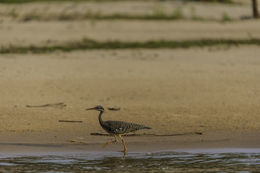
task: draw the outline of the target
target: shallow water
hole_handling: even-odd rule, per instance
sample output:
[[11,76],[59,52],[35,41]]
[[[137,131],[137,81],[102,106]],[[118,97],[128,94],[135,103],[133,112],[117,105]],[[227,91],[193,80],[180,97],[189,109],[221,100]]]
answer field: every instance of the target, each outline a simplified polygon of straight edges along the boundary
[[217,172],[221,173],[228,172],[246,173],[251,172],[260,172],[260,154],[259,150],[253,150],[228,149],[224,150],[191,150],[170,152],[138,153],[130,153],[124,158],[120,152],[108,152],[104,153],[98,152],[74,153],[38,153],[14,155],[0,155],[0,172],[69,172]]

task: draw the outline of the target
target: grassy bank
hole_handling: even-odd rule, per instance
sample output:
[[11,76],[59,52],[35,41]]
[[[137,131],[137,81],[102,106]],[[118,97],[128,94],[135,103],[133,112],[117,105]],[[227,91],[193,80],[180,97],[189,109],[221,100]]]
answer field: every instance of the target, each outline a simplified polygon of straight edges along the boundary
[[25,15],[20,18],[21,21],[61,21],[82,20],[181,20],[186,19],[195,20],[199,20],[203,21],[204,20],[209,20],[211,21],[215,19],[204,19],[196,16],[193,18],[189,18],[184,16],[182,12],[182,11],[177,9],[171,14],[167,14],[162,12],[160,13],[149,14],[137,15],[122,14],[118,13],[112,14],[108,14],[104,15],[98,12],[96,13],[91,12],[81,13],[77,13],[77,12],[69,14],[64,13],[62,14],[45,15],[34,13],[29,13]]
[[92,20],[188,20],[197,21],[224,22],[228,22],[235,21],[235,19],[233,19],[226,13],[222,13],[219,19],[210,17],[203,17],[196,15],[195,11],[191,11],[191,15],[184,15],[183,9],[181,8],[176,8],[171,12],[165,12],[165,10],[160,8],[155,10],[152,14],[141,14],[137,15],[129,14],[118,13],[110,14],[103,14],[100,12],[96,12],[88,11],[84,13],[75,12],[73,13],[48,14],[34,12],[28,13],[22,16],[21,16],[17,13],[15,11],[11,11],[8,15],[15,19],[18,18],[18,20],[25,22],[32,21],[59,21]]
[[207,47],[223,45],[226,46],[252,45],[260,45],[260,39],[242,39],[238,40],[226,39],[207,39],[195,40],[173,41],[160,40],[158,41],[136,42],[109,41],[97,41],[89,39],[82,39],[82,40],[71,42],[69,42],[62,44],[50,46],[37,46],[33,45],[29,46],[15,46],[11,45],[7,47],[0,47],[0,54],[15,53],[48,53],[56,51],[71,52],[69,51],[80,50],[103,49],[131,49],[146,48],[150,49],[163,48],[168,48],[172,49],[179,48],[184,48],[201,47],[199,48]]

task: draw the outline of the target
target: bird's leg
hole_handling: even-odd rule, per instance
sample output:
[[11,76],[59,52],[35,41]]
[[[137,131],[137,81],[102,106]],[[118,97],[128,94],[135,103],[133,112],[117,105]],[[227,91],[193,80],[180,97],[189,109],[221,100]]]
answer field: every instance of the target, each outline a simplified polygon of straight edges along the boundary
[[121,135],[118,135],[121,140],[124,147],[124,152],[123,150],[124,153],[124,157],[126,155],[127,149],[125,141]]
[[118,141],[116,137],[116,135],[114,135],[114,140],[111,140],[105,143],[104,146],[105,147],[110,144],[113,143],[119,142]]

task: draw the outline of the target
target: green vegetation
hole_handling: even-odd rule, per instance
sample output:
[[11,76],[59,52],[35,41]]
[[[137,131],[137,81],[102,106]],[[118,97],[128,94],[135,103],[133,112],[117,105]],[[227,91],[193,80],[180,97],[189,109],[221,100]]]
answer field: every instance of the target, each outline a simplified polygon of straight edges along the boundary
[[117,13],[115,14],[109,14],[103,15],[99,12],[93,13],[94,12],[78,13],[76,13],[78,12],[66,14],[67,13],[59,14],[55,15],[55,14],[46,16],[33,12],[34,13],[29,13],[20,18],[21,21],[30,21],[34,20],[41,21],[60,20],[60,21],[73,20],[85,20],[89,19],[98,20],[116,20],[120,19],[129,20],[176,20],[185,19],[180,9],[176,9],[172,14],[167,14],[163,12],[156,12],[153,14],[136,15],[122,14]]
[[21,21],[27,22],[28,21],[61,21],[82,20],[186,20],[201,21],[230,22],[234,20],[230,18],[227,13],[223,13],[220,19],[210,18],[204,18],[196,15],[196,9],[193,7],[190,8],[190,16],[185,16],[183,13],[183,9],[179,7],[180,8],[174,8],[172,12],[166,12],[166,10],[162,7],[164,6],[156,6],[152,14],[127,14],[121,13],[107,14],[103,14],[99,11],[94,12],[90,10],[87,11],[82,13],[78,12],[72,12],[68,13],[64,12],[57,14],[53,13],[47,14],[35,11],[30,12],[21,16],[20,17],[17,13],[14,18],[15,18]]
[[[76,12],[72,13],[50,14],[49,15],[37,13],[38,12],[32,12],[28,13],[23,16],[19,17],[18,18],[21,21],[27,22],[28,21],[61,21],[82,20],[186,20],[201,21],[230,22],[234,20],[230,18],[227,13],[223,13],[220,19],[199,17],[192,11],[190,17],[184,15],[181,8],[176,8],[172,13],[168,14],[162,11],[156,11],[155,10],[153,14],[142,14],[138,15],[124,14],[117,13],[113,14],[107,14],[103,15],[102,13],[98,12],[92,12],[80,13]],[[16,17],[17,18],[17,14]]]
[[181,19],[186,18],[184,16],[181,8],[176,8],[172,13],[170,16],[175,17],[177,19]]
[[225,11],[222,15],[221,20],[223,22],[228,22],[232,21],[232,20],[226,12]]
[[190,15],[183,15],[183,9],[179,7],[180,8],[173,8],[172,12],[168,12],[161,6],[156,6],[156,7],[151,14],[137,14],[139,15],[131,14],[118,13],[110,14],[103,14],[99,11],[94,11],[88,10],[84,12],[76,12],[78,11],[68,13],[64,12],[58,13],[45,13],[34,10],[25,14],[19,14],[16,8],[11,9],[8,13],[0,13],[1,15],[10,17],[17,20],[25,22],[32,21],[60,21],[83,20],[183,20],[204,21],[227,22],[235,21],[231,18],[225,12],[221,14],[220,19],[212,18],[206,18],[199,16],[197,16],[195,7],[190,7]]
[[[190,19],[194,21],[205,21],[206,19],[201,17],[197,16],[196,12],[196,8],[192,6],[191,8],[190,6],[190,17],[191,15]],[[214,19],[207,19],[209,20],[214,21]]]
[[178,48],[207,47],[216,46],[228,46],[251,45],[256,45],[260,46],[260,39],[243,39],[239,40],[225,39],[209,39],[195,40],[173,41],[160,40],[158,41],[136,42],[109,41],[105,41],[101,42],[85,38],[79,41],[69,42],[64,44],[49,46],[14,46],[4,47],[0,48],[0,53],[4,54],[9,53],[48,53],[56,51],[71,52],[69,51],[80,50],[105,49],[127,49],[150,48],[154,49],[157,48],[169,48],[173,49]]
[[13,8],[7,15],[8,16],[12,17],[13,18],[17,18],[18,16],[18,12],[17,14],[16,9]]

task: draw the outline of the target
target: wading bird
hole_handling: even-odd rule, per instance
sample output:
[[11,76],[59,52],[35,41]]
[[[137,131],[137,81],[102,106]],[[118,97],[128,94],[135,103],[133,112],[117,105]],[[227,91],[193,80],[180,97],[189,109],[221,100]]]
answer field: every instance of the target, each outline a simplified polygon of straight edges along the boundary
[[127,149],[126,144],[123,138],[122,139],[122,135],[127,133],[132,132],[143,129],[150,129],[152,128],[143,125],[132,123],[125,122],[121,121],[103,121],[101,117],[104,111],[104,109],[101,105],[95,107],[86,109],[87,110],[96,110],[100,112],[99,115],[98,119],[101,126],[105,131],[114,136],[115,139],[110,141],[106,142],[104,146],[106,146],[109,144],[118,142],[117,141],[117,137],[119,137],[124,147],[124,155],[126,155]]

